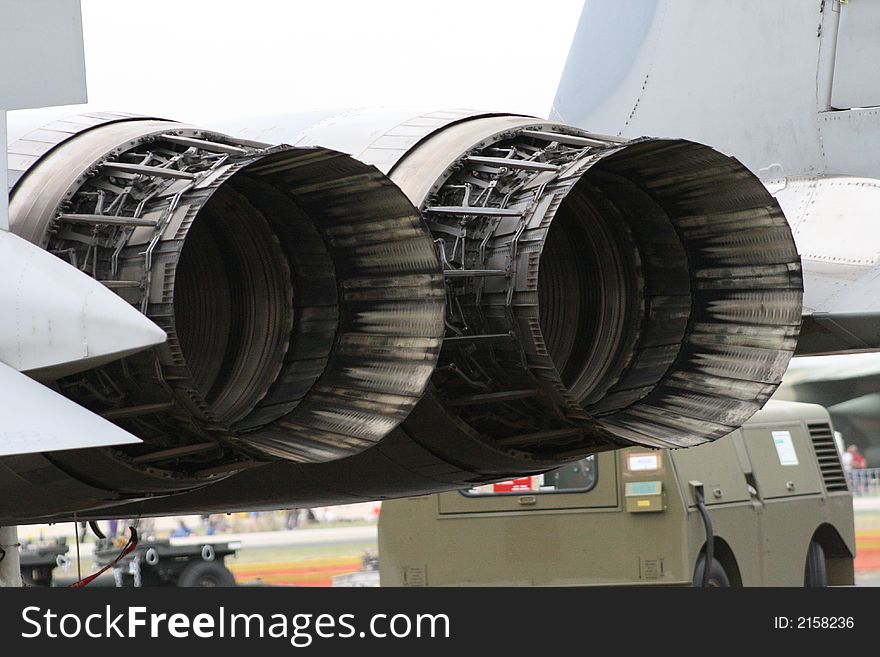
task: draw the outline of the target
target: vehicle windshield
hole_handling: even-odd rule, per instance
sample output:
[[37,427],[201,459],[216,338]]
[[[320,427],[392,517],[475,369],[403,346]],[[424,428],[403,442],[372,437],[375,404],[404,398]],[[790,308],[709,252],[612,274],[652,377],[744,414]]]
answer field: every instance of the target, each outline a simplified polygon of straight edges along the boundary
[[462,491],[463,495],[474,496],[541,494],[586,492],[593,488],[597,479],[597,464],[595,454],[583,459],[566,464],[559,468],[543,474],[522,477],[473,487]]

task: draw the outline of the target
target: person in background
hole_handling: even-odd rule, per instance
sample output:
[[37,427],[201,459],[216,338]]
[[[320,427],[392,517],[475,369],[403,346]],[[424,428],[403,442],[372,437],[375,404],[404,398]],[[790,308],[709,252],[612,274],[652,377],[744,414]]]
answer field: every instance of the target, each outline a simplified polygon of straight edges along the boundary
[[171,534],[171,537],[184,537],[188,536],[192,534],[192,530],[187,527],[183,519],[178,519],[178,525],[175,529]]
[[852,444],[847,447],[846,453],[844,456],[844,467],[850,466],[848,469],[865,469],[867,466],[866,459],[861,453],[857,445]]
[[867,464],[865,458],[861,453],[856,444],[850,444],[842,456],[842,463],[844,470],[848,473],[848,477],[853,493],[859,495],[863,493],[866,487],[865,474],[859,471],[866,469]]

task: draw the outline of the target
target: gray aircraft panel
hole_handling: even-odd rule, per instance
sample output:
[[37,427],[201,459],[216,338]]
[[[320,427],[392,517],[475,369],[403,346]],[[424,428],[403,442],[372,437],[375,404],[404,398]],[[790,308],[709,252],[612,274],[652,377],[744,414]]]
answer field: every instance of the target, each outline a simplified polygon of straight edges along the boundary
[[880,60],[880,3],[857,1],[848,4],[840,13],[840,19],[836,42],[831,101],[832,107],[839,109],[874,106],[880,105],[880,76],[878,76],[877,67]]
[[71,449],[139,443],[139,439],[4,364],[0,363],[0,443],[0,456]]
[[8,110],[87,102],[80,0],[0,0],[0,15],[2,19],[2,37],[0,41],[0,108]]
[[846,173],[851,176],[876,178],[880,169],[880,108],[864,108],[844,111],[828,111],[818,113],[818,128],[822,144],[826,170],[830,173]]
[[755,173],[772,165],[781,165],[786,175],[816,173],[822,169],[821,143],[816,127],[816,111],[828,109],[824,90],[817,91],[817,67],[822,39],[816,35],[822,18],[818,4],[797,0],[710,2],[695,0],[587,0],[551,111],[551,118],[599,132],[634,137],[648,134],[693,139],[734,155]]

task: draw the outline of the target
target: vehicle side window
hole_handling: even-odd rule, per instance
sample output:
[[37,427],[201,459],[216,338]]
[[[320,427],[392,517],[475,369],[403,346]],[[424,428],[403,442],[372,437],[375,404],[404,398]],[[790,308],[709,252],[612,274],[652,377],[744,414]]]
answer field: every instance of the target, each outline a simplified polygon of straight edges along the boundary
[[554,470],[543,474],[523,477],[474,487],[461,491],[465,496],[484,496],[538,494],[582,493],[590,490],[595,486],[597,479],[597,463],[595,454],[583,459],[566,464]]

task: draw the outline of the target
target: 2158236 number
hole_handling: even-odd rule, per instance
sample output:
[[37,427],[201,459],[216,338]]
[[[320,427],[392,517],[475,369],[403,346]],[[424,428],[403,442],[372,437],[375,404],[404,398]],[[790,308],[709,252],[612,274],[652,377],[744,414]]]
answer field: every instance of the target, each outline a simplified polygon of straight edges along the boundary
[[855,626],[853,617],[834,617],[812,616],[810,617],[798,617],[796,627],[799,629],[851,629]]

